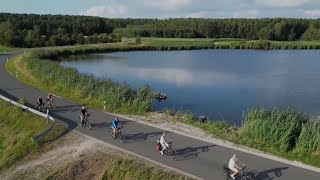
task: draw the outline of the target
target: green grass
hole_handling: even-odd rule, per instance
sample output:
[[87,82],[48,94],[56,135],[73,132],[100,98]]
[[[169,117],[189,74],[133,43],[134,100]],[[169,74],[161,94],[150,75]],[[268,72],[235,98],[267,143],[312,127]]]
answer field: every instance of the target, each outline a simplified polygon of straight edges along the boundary
[[64,56],[72,54],[81,54],[90,53],[96,51],[106,51],[110,52],[120,48],[125,51],[128,50],[134,50],[140,47],[115,44],[108,45],[97,45],[88,47],[84,46],[71,49],[55,50],[43,52],[36,52],[22,56],[16,57],[13,61],[9,61],[5,66],[7,70],[10,74],[15,76],[15,71],[19,72],[18,79],[32,86],[43,90],[52,92],[58,95],[95,108],[102,109],[103,107],[103,102],[106,100],[108,111],[121,113],[134,114],[142,114],[150,110],[153,100],[153,92],[151,88],[147,86],[138,89],[134,89],[126,84],[122,84],[109,80],[98,80],[90,75],[82,75],[72,68],[65,69],[57,63],[46,59],[49,58],[53,59],[60,56]]
[[33,113],[23,111],[19,108],[15,106],[11,105],[11,106],[5,102],[1,100],[0,103],[0,170],[2,170],[9,167],[19,160],[24,157],[30,153],[35,152],[45,143],[53,139],[59,135],[64,129],[63,127],[59,126],[56,128],[47,136],[38,143],[32,142],[31,137],[40,133],[47,129],[49,125],[45,119],[32,114]]
[[143,43],[149,46],[153,46],[163,50],[176,50],[174,49],[182,50],[187,49],[185,50],[192,49],[273,49],[277,50],[296,49],[320,49],[320,41],[270,41],[262,40],[264,41],[257,40],[235,39],[230,38],[212,39],[191,39],[185,38],[187,39],[179,38],[141,38]]
[[2,46],[0,46],[0,54],[11,52],[17,50],[19,50],[19,48],[14,48]]

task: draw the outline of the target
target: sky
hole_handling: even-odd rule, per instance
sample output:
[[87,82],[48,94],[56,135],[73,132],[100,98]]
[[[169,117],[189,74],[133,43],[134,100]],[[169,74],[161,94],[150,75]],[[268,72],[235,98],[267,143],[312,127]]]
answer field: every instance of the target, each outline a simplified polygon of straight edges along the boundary
[[114,18],[172,18],[181,17],[185,18],[189,17],[202,18],[255,18],[278,17],[305,18],[320,18],[320,0],[0,0],[0,12],[21,13],[48,14],[59,14],[82,15],[96,16]]

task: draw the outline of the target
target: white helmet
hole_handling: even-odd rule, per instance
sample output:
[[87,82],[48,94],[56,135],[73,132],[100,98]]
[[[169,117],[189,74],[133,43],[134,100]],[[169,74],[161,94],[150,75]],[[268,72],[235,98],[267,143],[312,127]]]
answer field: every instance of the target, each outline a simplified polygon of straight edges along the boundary
[[85,110],[86,109],[85,106],[82,106],[82,110]]

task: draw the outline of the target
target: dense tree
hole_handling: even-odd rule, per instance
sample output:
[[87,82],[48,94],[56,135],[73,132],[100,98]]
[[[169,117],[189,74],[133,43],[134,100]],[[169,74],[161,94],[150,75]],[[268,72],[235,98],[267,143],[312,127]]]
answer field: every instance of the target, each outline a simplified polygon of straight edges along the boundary
[[319,28],[311,27],[302,35],[302,39],[305,40],[320,40],[320,30]]
[[260,19],[215,19],[193,18],[173,18],[160,20],[158,19],[114,19],[95,17],[82,16],[52,15],[18,14],[0,13],[0,45],[26,47],[30,47],[50,45],[66,45],[90,43],[104,43],[120,41],[122,36],[129,37],[154,37],[177,38],[234,38],[271,40],[286,41],[291,41],[303,39],[306,40],[319,40],[320,19],[300,19],[270,18]]

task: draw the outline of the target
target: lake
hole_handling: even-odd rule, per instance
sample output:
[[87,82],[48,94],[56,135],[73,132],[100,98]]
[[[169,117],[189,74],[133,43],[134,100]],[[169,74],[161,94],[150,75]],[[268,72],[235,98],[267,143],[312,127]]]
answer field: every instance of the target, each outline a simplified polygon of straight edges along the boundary
[[154,107],[159,110],[166,108],[189,110],[198,115],[204,115],[213,119],[219,120],[223,119],[231,123],[239,124],[241,121],[242,114],[252,107],[257,106],[263,106],[269,108],[276,106],[282,108],[290,106],[294,107],[299,110],[315,115],[319,115],[320,99],[320,51],[313,50],[303,51],[294,50],[276,51],[241,50],[195,50],[191,51],[149,51],[119,52],[104,54],[95,54],[83,56],[75,56],[65,59],[60,62],[63,66],[76,68],[79,72],[92,74],[98,78],[110,78],[120,82],[125,82],[137,88],[147,84],[157,91],[165,92],[168,96],[167,100],[159,102],[155,102]]

